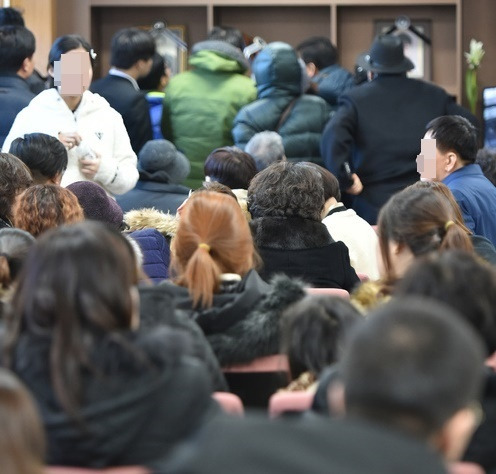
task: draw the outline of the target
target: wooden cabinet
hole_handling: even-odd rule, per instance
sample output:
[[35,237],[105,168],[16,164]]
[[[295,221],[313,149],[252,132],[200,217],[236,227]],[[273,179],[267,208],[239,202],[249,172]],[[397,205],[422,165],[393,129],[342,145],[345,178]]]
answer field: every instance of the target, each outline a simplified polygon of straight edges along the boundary
[[96,71],[97,75],[105,73],[108,68],[110,37],[120,28],[132,25],[151,25],[157,21],[165,21],[171,25],[184,25],[186,29],[186,41],[190,45],[205,38],[207,31],[215,24],[235,26],[251,36],[258,35],[269,41],[280,40],[288,42],[294,46],[307,37],[314,35],[328,35],[338,48],[343,66],[352,71],[357,55],[368,49],[374,35],[375,21],[393,21],[400,15],[407,15],[412,21],[426,21],[430,23],[430,34],[432,39],[431,60],[431,80],[460,98],[462,83],[462,0],[268,0],[62,0],[58,0],[59,4],[76,3],[79,12],[78,31],[90,38],[95,48],[100,54],[100,68]]

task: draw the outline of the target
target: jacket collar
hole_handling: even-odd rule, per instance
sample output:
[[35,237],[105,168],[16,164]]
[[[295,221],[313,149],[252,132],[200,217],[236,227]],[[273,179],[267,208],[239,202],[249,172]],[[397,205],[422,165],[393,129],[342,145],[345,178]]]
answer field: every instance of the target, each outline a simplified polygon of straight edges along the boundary
[[472,164],[466,165],[458,169],[450,174],[441,181],[447,185],[451,182],[459,178],[462,178],[468,176],[483,176],[483,174],[479,164]]

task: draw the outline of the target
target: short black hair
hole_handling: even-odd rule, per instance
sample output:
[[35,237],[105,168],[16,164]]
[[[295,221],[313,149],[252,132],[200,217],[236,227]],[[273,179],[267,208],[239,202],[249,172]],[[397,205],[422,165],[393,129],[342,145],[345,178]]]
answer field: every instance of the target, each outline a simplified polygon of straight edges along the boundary
[[131,68],[134,64],[140,60],[148,60],[153,57],[156,49],[155,41],[152,35],[147,31],[137,28],[124,28],[115,33],[111,42],[111,65],[118,68],[125,69]]
[[399,297],[410,296],[408,295],[434,299],[440,301],[457,310],[484,340],[488,356],[496,351],[496,319],[495,315],[496,303],[496,269],[466,252],[451,250],[416,262],[415,261],[395,287],[394,294]]
[[436,148],[443,153],[450,151],[456,152],[464,162],[469,164],[475,162],[478,149],[478,138],[477,129],[464,117],[457,115],[446,115],[435,118],[426,125],[426,131],[430,131],[432,138],[436,138]]
[[24,27],[25,23],[20,11],[14,8],[9,7],[0,8],[0,27],[9,25],[20,26]]
[[496,186],[496,150],[492,150],[487,148],[481,148],[477,153],[476,159],[476,163],[479,164],[485,177],[489,180]]
[[272,164],[260,172],[253,178],[248,190],[248,209],[253,218],[266,217],[298,217],[317,221],[321,221],[321,213],[325,203],[322,179],[319,173],[305,162],[297,162],[281,161]]
[[[89,42],[83,37],[74,33],[69,35],[64,35],[57,38],[52,45],[49,52],[48,67],[53,67],[56,60],[60,62],[62,54],[66,54],[66,53],[75,49],[81,48],[85,49],[88,53],[91,53],[92,48]],[[90,54],[90,61],[93,68],[94,66],[94,57]]]
[[405,431],[412,435],[425,439],[436,433],[457,411],[466,407],[479,397],[483,376],[484,353],[481,341],[469,325],[452,309],[442,304],[417,298],[404,298],[389,302],[368,315],[365,322],[354,328],[341,360],[347,415],[363,418]]
[[296,378],[303,372],[310,371],[318,378],[322,370],[336,361],[340,356],[342,349],[342,343],[350,329],[355,324],[363,319],[359,312],[347,299],[326,295],[319,296],[309,295],[286,309],[281,319],[281,351],[288,355],[290,370],[292,378]]
[[153,58],[152,66],[150,70],[149,74],[137,80],[139,86],[141,90],[146,91],[153,91],[158,90],[162,77],[166,75],[166,63],[163,57],[159,53],[155,52]]
[[247,189],[252,179],[257,173],[255,162],[251,156],[240,149],[236,147],[222,147],[214,150],[209,154],[205,161],[204,168],[204,174],[211,179],[227,186],[232,189]]
[[241,32],[238,28],[226,26],[214,26],[209,33],[207,38],[210,40],[217,40],[224,41],[236,47],[241,50],[243,50],[245,46],[245,42],[243,36]]
[[11,25],[0,27],[0,71],[4,72],[15,73],[20,69],[25,59],[33,56],[35,49],[35,38],[32,32],[23,26],[16,26]]
[[309,162],[308,165],[312,166],[319,172],[322,177],[323,181],[324,193],[324,197],[325,201],[331,198],[335,198],[338,203],[341,199],[341,194],[340,189],[339,182],[335,176],[328,170],[317,164]]
[[296,48],[297,51],[305,63],[305,64],[314,63],[317,69],[320,70],[333,65],[338,61],[338,54],[336,48],[327,37],[318,36],[309,38],[300,43]]
[[32,173],[35,184],[45,184],[48,179],[54,178],[57,174],[62,173],[66,170],[68,163],[68,157],[67,152],[63,144],[56,138],[46,134],[40,133],[31,133],[15,139],[11,144],[9,152],[17,157],[26,164]]

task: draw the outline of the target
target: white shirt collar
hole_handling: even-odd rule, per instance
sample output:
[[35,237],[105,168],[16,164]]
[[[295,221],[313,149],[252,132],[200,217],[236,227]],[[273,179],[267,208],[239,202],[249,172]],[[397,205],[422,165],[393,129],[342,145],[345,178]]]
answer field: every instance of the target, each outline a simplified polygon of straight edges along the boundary
[[111,75],[122,77],[130,81],[135,89],[135,90],[139,91],[140,89],[138,84],[136,80],[132,77],[126,73],[122,71],[115,68],[111,68],[108,73]]

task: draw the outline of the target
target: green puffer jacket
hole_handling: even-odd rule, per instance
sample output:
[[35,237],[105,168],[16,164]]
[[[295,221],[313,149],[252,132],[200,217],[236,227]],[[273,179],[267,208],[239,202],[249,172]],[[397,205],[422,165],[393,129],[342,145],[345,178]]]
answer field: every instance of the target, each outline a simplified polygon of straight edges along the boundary
[[330,108],[324,99],[314,95],[302,94],[304,87],[302,76],[302,67],[294,50],[288,43],[275,42],[270,44],[258,54],[253,64],[253,71],[256,79],[258,94],[258,100],[242,108],[235,118],[232,132],[235,145],[243,149],[252,136],[265,130],[275,131],[281,117],[288,105],[295,99],[293,106],[289,114],[279,128],[278,132],[282,137],[287,158],[292,161],[311,161],[323,166],[320,150],[321,133],[330,116]]
[[206,157],[217,147],[233,145],[231,130],[234,118],[239,109],[256,98],[256,89],[252,79],[243,74],[250,68],[240,50],[223,41],[211,40],[195,44],[188,63],[192,69],[172,78],[166,89],[162,119],[162,131],[165,138],[173,142],[177,148],[187,156],[191,163],[191,172],[184,184],[193,188],[201,186],[204,176],[203,166]]

